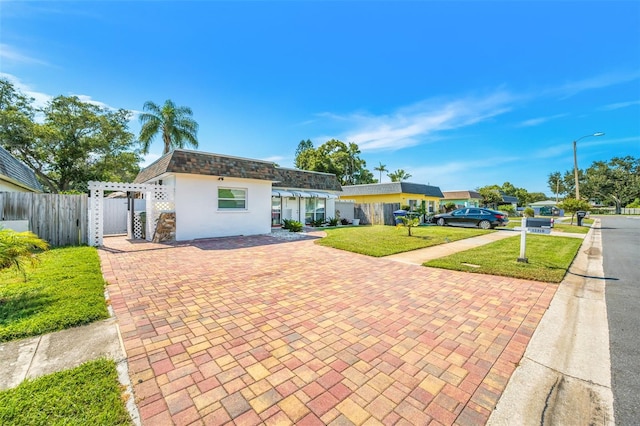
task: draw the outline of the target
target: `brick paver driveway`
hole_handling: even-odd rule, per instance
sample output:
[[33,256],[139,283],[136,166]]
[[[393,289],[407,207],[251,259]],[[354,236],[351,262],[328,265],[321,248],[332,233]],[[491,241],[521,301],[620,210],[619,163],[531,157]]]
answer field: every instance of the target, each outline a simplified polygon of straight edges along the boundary
[[368,257],[318,246],[310,240],[287,242],[266,236],[208,240],[170,246],[128,242],[122,238],[108,238],[100,254],[110,296],[124,338],[135,395],[144,424],[332,424],[485,424],[557,287],[538,282],[444,271]]

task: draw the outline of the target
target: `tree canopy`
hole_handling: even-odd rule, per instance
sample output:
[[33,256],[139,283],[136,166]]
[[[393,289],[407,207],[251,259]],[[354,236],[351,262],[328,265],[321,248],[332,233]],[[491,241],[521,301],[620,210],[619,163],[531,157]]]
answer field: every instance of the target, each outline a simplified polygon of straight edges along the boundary
[[[34,100],[17,91],[8,80],[0,79],[0,142],[4,148],[26,164],[33,170],[48,192],[76,191],[86,191],[89,180],[115,181],[130,181],[134,179],[139,170],[138,163],[140,159],[139,153],[134,149],[135,143],[134,135],[128,131],[128,123],[131,113],[125,109],[112,110],[81,101],[77,96],[59,96],[49,101],[42,110],[33,106]],[[42,123],[36,120],[36,114],[43,117]]]
[[360,151],[356,143],[345,143],[339,140],[332,139],[314,149],[313,144],[310,140],[302,140],[298,145],[296,152],[296,157],[294,163],[297,169],[322,172],[335,174],[342,185],[352,185],[370,183],[376,182],[373,175],[366,167],[366,161],[360,158]]
[[198,145],[197,137],[198,125],[196,121],[192,119],[193,112],[190,107],[182,106],[178,107],[171,99],[165,101],[164,105],[161,107],[151,101],[145,102],[143,109],[145,112],[140,115],[139,120],[142,126],[139,137],[142,147],[143,154],[148,154],[151,143],[157,134],[161,134],[164,145],[163,154],[165,154],[176,148],[184,148],[187,144],[197,149]]
[[412,175],[402,169],[399,169],[395,171],[387,174],[387,175],[391,180],[391,182],[400,182],[405,181],[412,177]]
[[[640,195],[640,159],[631,156],[615,157],[607,161],[596,161],[584,171],[579,169],[579,180],[582,198],[614,206],[618,214],[621,207],[631,202]],[[564,173],[554,172],[549,175],[549,187],[558,187],[558,193],[562,196],[572,196],[575,189],[575,178],[572,170]]]

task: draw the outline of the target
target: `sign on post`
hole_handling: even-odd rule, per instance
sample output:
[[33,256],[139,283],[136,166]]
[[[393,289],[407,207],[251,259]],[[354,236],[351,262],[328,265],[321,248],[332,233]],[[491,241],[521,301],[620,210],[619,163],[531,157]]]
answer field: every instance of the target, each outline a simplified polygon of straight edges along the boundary
[[517,262],[528,263],[528,258],[525,256],[526,252],[526,233],[539,234],[550,234],[551,230],[551,219],[543,218],[530,218],[524,217],[522,221],[521,231],[520,252],[520,256],[518,257]]

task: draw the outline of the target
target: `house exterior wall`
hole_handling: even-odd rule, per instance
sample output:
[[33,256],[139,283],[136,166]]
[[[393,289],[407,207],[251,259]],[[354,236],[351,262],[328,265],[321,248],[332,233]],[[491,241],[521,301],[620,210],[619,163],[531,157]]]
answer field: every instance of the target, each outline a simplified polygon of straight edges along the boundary
[[[245,235],[270,234],[271,190],[271,182],[250,179],[232,178],[226,177],[223,182],[212,176],[181,174],[175,176],[175,180],[166,179],[162,182],[168,185],[173,183],[175,187],[176,229],[176,240],[180,241],[204,238]],[[246,189],[246,209],[240,210],[224,210],[218,208],[218,188],[232,188]]]
[[0,192],[36,192],[34,191],[18,185],[16,185],[8,181],[1,179],[0,180]]

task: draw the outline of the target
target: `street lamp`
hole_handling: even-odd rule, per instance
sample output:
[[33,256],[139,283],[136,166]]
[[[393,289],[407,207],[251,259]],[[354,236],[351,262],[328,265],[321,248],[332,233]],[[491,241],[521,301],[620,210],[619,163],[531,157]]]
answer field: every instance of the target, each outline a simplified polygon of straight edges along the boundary
[[596,132],[592,134],[585,135],[573,141],[574,165],[575,192],[575,196],[576,200],[580,200],[579,187],[578,175],[577,154],[577,141],[578,141],[587,137],[592,137],[592,136],[596,137],[605,135],[605,132]]

